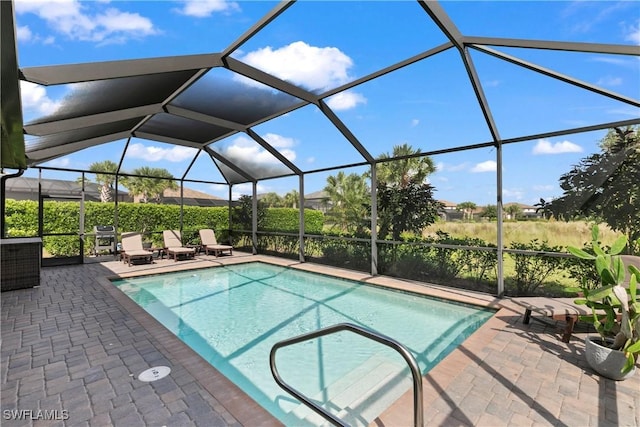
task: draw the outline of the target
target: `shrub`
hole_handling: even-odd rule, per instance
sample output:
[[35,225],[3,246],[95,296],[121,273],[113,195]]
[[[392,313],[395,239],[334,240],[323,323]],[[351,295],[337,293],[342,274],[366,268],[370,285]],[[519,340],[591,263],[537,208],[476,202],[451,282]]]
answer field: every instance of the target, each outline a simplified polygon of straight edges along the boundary
[[[512,253],[507,253],[515,260],[515,276],[512,283],[515,288],[514,292],[520,296],[532,295],[537,288],[545,282],[550,275],[558,271],[564,266],[565,262],[563,258],[541,254],[530,254]],[[519,243],[515,242],[510,245],[510,249],[531,251],[536,252],[561,252],[563,248],[560,246],[549,246],[545,240],[541,242],[534,238],[530,243]]]
[[[299,210],[292,208],[269,208],[265,210],[265,214],[260,230],[267,231],[276,231],[297,233],[299,229]],[[316,210],[304,209],[305,233],[310,234],[321,234],[324,223],[324,216],[322,212]]]
[[[142,233],[157,246],[163,245],[162,231],[168,229],[180,229],[180,205],[170,205],[128,203],[118,203],[118,231],[133,231]],[[38,202],[29,200],[19,201],[8,199],[6,203],[6,220],[8,235],[12,237],[30,237],[38,235]],[[228,209],[224,207],[209,207],[183,206],[183,221],[188,239],[194,240],[193,229],[197,233],[198,228],[212,228],[225,234],[228,227]],[[44,232],[49,233],[77,232],[79,225],[79,203],[73,202],[45,201],[43,208],[45,217]],[[115,203],[85,202],[85,233],[92,233],[95,225],[114,224]],[[69,236],[51,236],[43,240],[44,249],[53,256],[69,256],[79,253],[79,242],[77,237]],[[85,243],[85,254],[91,253],[94,243],[93,239],[86,238]],[[199,224],[197,229],[193,227],[189,228],[186,224]]]

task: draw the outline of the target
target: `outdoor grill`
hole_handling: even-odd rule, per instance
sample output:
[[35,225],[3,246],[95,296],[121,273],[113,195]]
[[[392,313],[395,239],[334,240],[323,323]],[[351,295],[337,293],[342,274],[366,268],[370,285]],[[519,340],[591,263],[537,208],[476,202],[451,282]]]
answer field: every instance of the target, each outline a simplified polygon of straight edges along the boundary
[[102,251],[108,251],[111,253],[115,253],[115,227],[108,225],[99,225],[93,227],[93,232],[95,236],[94,255],[96,255]]

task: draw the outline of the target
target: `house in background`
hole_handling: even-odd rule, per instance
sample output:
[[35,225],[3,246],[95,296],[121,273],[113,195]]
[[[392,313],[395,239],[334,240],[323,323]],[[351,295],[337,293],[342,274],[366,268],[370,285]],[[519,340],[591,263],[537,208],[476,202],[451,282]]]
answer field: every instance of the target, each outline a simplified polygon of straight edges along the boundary
[[440,217],[443,221],[462,220],[463,218],[463,212],[457,210],[457,203],[452,202],[444,200],[437,200],[443,205],[442,209],[438,213]]
[[318,191],[306,194],[304,204],[305,208],[308,208],[321,211],[321,212],[325,213],[331,208],[332,204],[328,195],[326,192],[321,190],[322,191]]
[[[190,206],[199,206],[203,207],[214,206],[228,207],[228,200],[206,193],[184,187],[183,191],[183,204]],[[180,204],[180,189],[175,190],[169,189],[165,189],[162,197],[160,203],[167,204]]]
[[504,217],[506,219],[517,219],[511,217],[514,216],[510,214],[509,209],[512,206],[517,206],[519,209],[518,217],[525,219],[537,219],[542,218],[542,213],[538,211],[537,207],[520,203],[513,202],[507,203],[503,205]]
[[[38,200],[39,191],[38,186],[40,181],[42,195],[59,197],[78,198],[82,195],[82,187],[79,182],[73,181],[50,179],[42,179],[27,177],[17,177],[6,180],[5,195],[6,199],[23,200]],[[85,184],[84,199],[87,201],[101,201],[101,187],[99,184],[87,182]],[[118,200],[124,202],[131,201],[131,198],[127,192],[120,190],[118,193]]]
[[[42,179],[27,177],[19,177],[6,180],[6,199],[23,200],[38,200],[38,184],[40,180],[42,195],[64,198],[79,198],[82,194],[82,187],[79,182],[73,181],[50,179]],[[227,200],[200,191],[184,188],[183,193],[183,199],[184,205],[197,206],[228,206]],[[90,182],[85,182],[84,200],[101,202],[101,185]],[[180,190],[174,190],[166,189],[159,203],[168,204],[180,204]],[[118,189],[118,202],[136,202],[127,191]]]

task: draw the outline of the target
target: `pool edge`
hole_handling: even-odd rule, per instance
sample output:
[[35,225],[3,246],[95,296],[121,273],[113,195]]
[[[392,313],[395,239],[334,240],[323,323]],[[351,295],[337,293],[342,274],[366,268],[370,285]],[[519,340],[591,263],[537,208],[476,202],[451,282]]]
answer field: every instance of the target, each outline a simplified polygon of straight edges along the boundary
[[102,287],[156,340],[169,359],[178,361],[212,397],[216,399],[234,418],[244,426],[284,426],[281,422],[193,350],[114,285],[111,281],[121,276],[104,276],[96,278]]

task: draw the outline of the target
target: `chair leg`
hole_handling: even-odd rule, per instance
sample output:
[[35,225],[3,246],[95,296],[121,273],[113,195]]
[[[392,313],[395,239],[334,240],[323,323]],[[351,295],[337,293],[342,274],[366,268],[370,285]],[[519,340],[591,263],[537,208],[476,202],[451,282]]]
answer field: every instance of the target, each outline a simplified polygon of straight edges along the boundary
[[563,342],[567,343],[569,342],[577,319],[577,316],[573,315],[567,315],[566,318],[566,324],[562,339]]
[[526,309],[525,312],[523,320],[523,324],[528,324],[530,323],[531,311],[530,309]]

